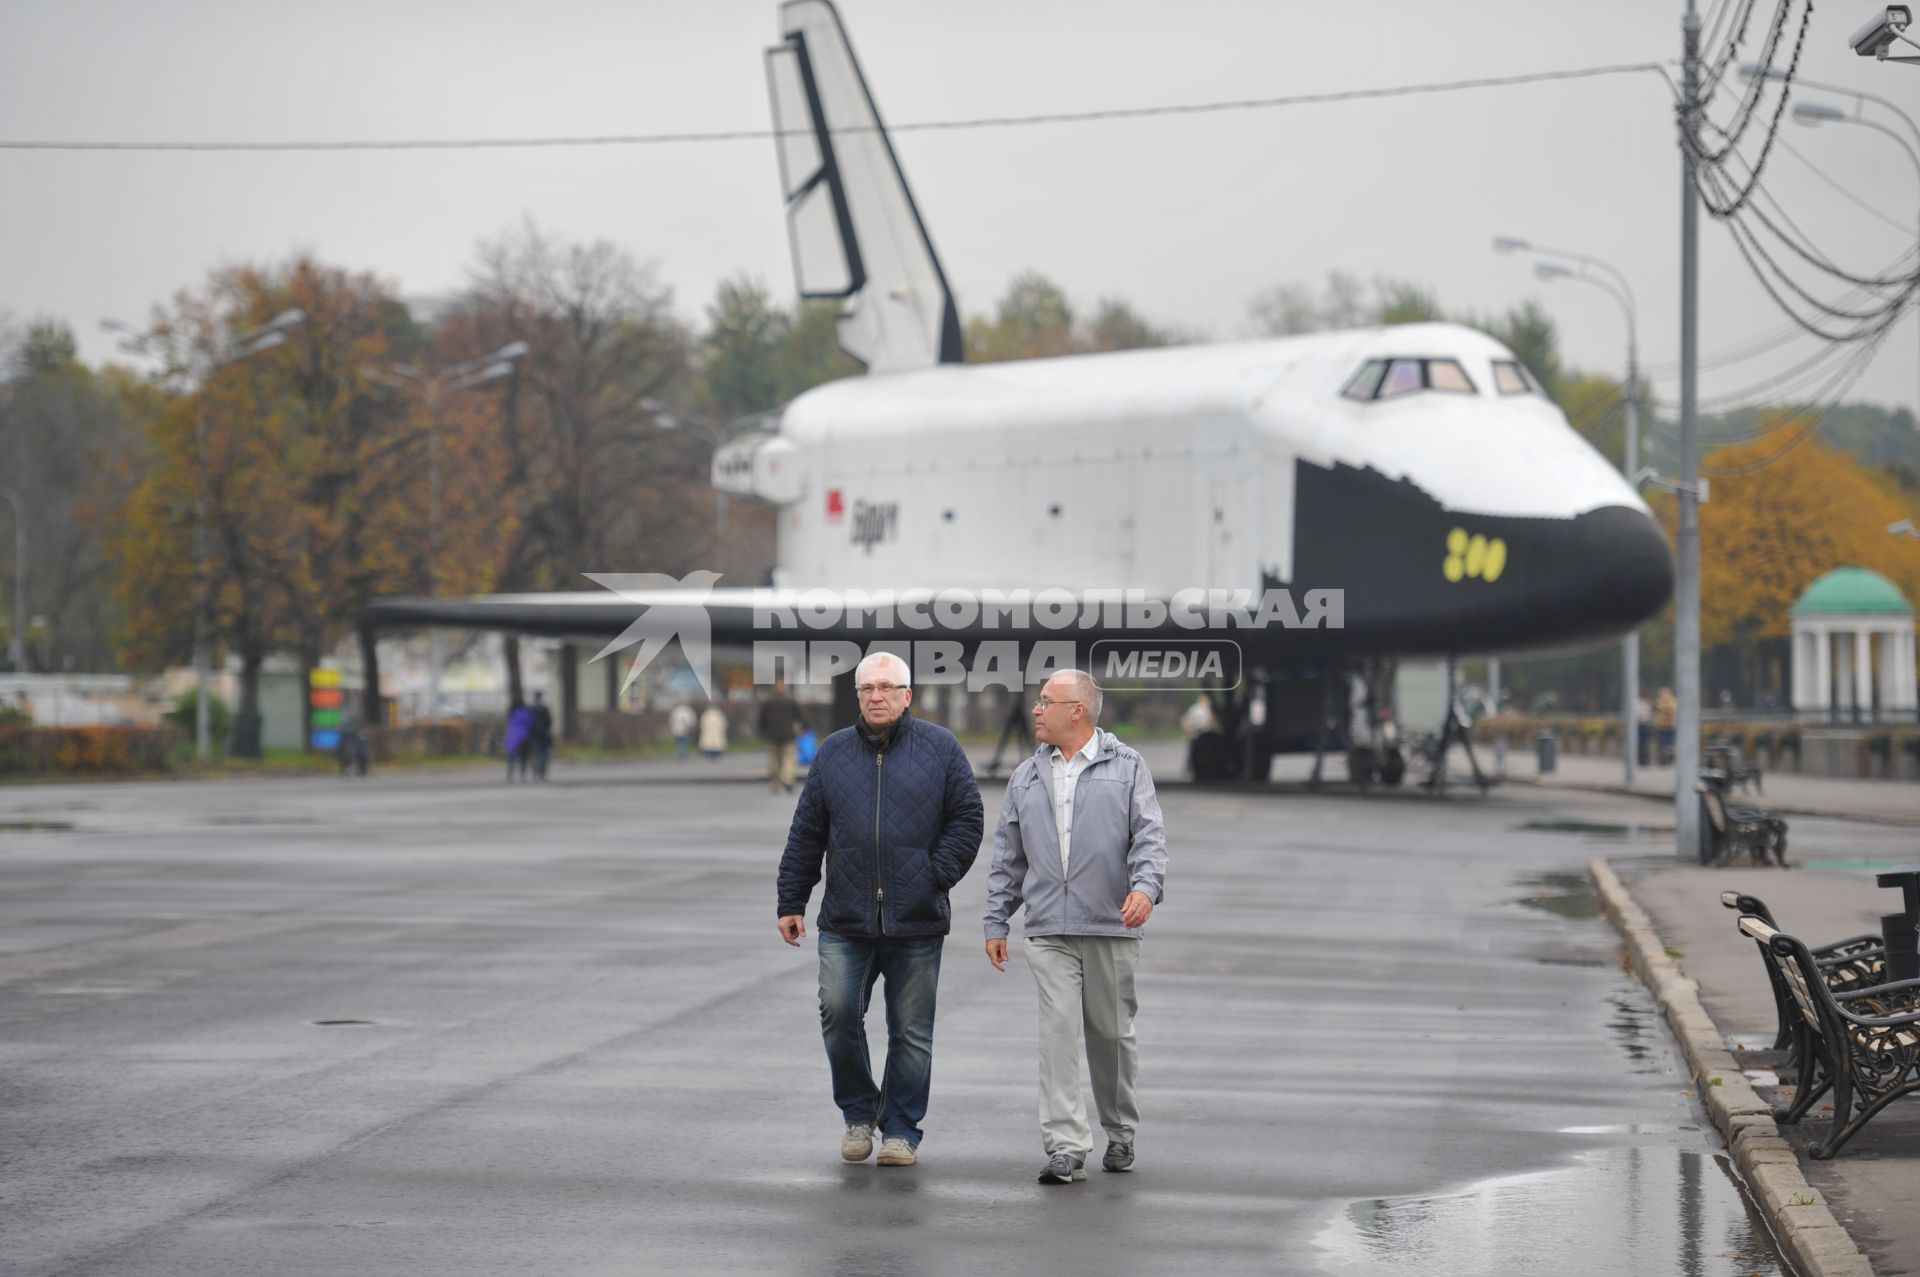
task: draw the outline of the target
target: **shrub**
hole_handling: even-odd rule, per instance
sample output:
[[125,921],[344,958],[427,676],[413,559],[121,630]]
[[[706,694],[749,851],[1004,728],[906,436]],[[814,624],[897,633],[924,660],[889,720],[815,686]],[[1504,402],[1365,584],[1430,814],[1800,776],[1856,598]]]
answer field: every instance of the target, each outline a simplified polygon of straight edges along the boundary
[[[221,698],[210,693],[207,698],[210,742],[216,752],[223,752],[230,737],[232,718],[229,708]],[[177,698],[172,709],[164,717],[165,721],[175,726],[189,739],[193,739],[196,732],[196,694],[189,690]]]
[[30,728],[0,726],[0,776],[47,775],[51,774],[110,775],[165,770],[172,766],[179,733],[171,727],[152,728],[130,727]]

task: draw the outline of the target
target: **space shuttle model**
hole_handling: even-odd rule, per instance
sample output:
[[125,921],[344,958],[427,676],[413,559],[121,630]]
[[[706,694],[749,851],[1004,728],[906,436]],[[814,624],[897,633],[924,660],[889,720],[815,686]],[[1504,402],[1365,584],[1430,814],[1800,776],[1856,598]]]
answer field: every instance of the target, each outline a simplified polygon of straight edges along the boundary
[[[1053,633],[1037,622],[989,634],[979,618],[948,612],[932,633],[973,646],[992,639],[1142,642],[1134,613],[1101,609],[1115,595],[1164,601],[1197,591],[1338,601],[1337,625],[1187,630],[1185,638],[1232,640],[1241,672],[1222,694],[1223,769],[1262,775],[1270,753],[1322,744],[1335,677],[1394,658],[1562,651],[1618,638],[1658,612],[1672,592],[1672,561],[1664,535],[1631,484],[1576,432],[1512,353],[1481,331],[1439,322],[1301,336],[968,366],[954,297],[851,45],[830,0],[792,0],[781,7],[782,40],[766,54],[786,215],[800,296],[836,303],[838,341],[867,371],[800,394],[764,429],[733,440],[713,460],[715,488],[777,507],[779,596],[839,599],[877,590],[1052,592],[1113,623]],[[375,621],[493,627],[580,637],[618,634],[646,602],[632,593],[386,601],[369,610]],[[769,638],[752,590],[717,588],[703,598],[716,641]],[[863,642],[928,639],[929,630],[867,621],[843,634]]]

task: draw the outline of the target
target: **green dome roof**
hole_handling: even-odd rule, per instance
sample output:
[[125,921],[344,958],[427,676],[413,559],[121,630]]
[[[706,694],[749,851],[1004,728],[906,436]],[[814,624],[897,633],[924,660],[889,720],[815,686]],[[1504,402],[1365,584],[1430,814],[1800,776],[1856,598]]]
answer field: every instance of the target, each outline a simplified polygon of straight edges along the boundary
[[1895,585],[1882,575],[1864,568],[1844,567],[1828,572],[1810,585],[1792,608],[1793,615],[1874,613],[1911,615],[1914,610]]

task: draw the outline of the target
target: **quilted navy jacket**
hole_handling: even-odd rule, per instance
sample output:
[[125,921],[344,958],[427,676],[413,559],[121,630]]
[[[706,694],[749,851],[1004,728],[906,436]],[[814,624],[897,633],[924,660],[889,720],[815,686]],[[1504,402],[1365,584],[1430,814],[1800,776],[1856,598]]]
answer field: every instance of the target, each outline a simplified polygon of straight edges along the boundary
[[904,715],[883,748],[873,748],[854,727],[835,732],[821,743],[795,812],[778,875],[778,916],[803,915],[814,885],[826,877],[817,925],[820,931],[855,937],[944,935],[950,930],[949,889],[965,876],[978,854],[984,831],[982,802],[972,769],[957,739],[947,729]]

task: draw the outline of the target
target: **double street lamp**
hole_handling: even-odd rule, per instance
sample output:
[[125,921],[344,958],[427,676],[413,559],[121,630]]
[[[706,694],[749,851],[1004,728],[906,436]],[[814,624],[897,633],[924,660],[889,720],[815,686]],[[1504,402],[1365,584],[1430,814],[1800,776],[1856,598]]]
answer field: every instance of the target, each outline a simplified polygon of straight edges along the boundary
[[[100,320],[102,329],[126,334],[119,347],[130,353],[164,359],[167,373],[204,382],[220,369],[285,343],[287,331],[305,321],[305,311],[290,307],[259,328],[227,339],[222,346],[210,354],[197,353],[160,331],[141,331],[122,321],[109,318]],[[195,747],[197,757],[204,760],[211,754],[208,694],[208,612],[210,603],[206,485],[206,418],[203,412],[197,414],[195,427],[196,473],[194,540],[196,595],[193,612],[193,661],[195,669]]]
[[[492,353],[430,371],[403,362],[372,373],[389,384],[417,388],[422,395],[428,417],[429,471],[429,534],[428,557],[430,594],[439,594],[439,527],[441,515],[441,487],[439,453],[440,397],[447,392],[469,388],[510,375],[516,361],[530,351],[529,343],[518,340],[508,343]],[[442,664],[441,630],[429,629],[428,717],[437,717],[440,712],[440,684]]]
[[[1589,284],[1608,294],[1620,305],[1627,325],[1627,376],[1625,390],[1625,441],[1622,473],[1637,486],[1639,440],[1637,348],[1637,309],[1631,286],[1624,274],[1612,265],[1590,255],[1536,245],[1512,236],[1497,236],[1492,243],[1496,253],[1520,253],[1536,257],[1535,276],[1545,281],[1568,280]],[[1635,780],[1638,744],[1639,635],[1636,629],[1623,639],[1622,739],[1624,781],[1630,786]]]

